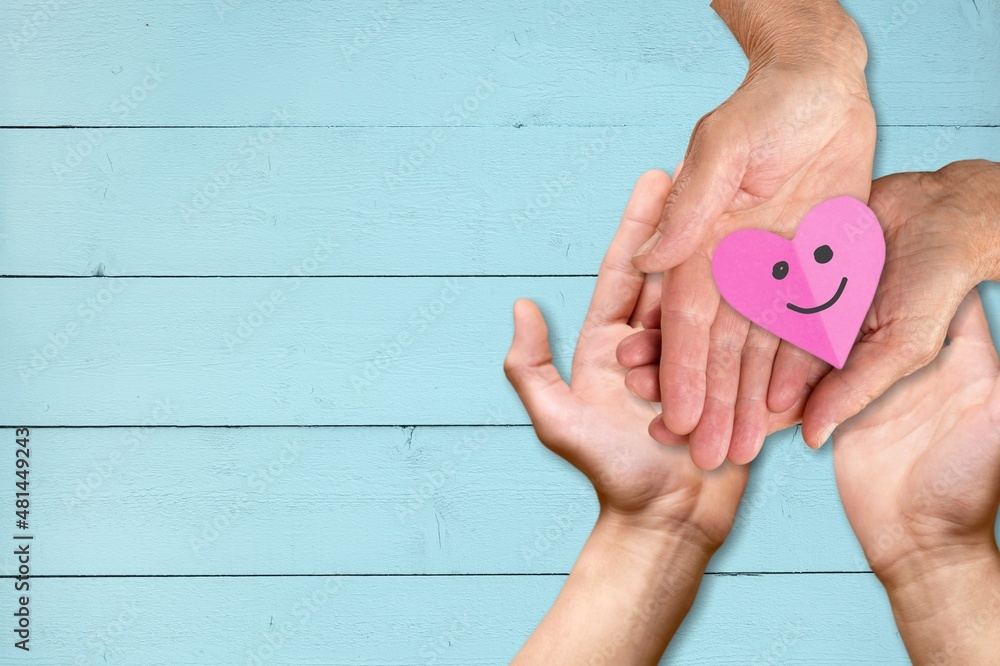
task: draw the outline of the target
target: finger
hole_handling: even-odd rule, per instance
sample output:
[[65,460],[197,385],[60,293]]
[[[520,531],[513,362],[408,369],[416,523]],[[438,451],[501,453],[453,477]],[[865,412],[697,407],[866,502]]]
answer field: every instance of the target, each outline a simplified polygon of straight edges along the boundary
[[802,423],[803,438],[810,447],[817,448],[823,444],[837,426],[858,413],[899,379],[926,365],[937,355],[943,345],[946,324],[923,320],[896,323],[877,330],[854,346],[842,370],[832,369],[813,390],[805,406]]
[[[661,325],[662,311],[660,303],[657,303],[642,315],[640,319],[640,324],[645,330],[654,329],[659,330]],[[666,278],[664,275],[663,282],[665,284]],[[661,301],[662,299],[662,285],[661,287]]]
[[646,272],[660,272],[676,266],[692,255],[699,246],[711,225],[719,218],[731,203],[741,184],[746,161],[743,151],[737,148],[741,144],[730,140],[716,129],[717,125],[707,117],[700,120],[695,129],[681,170],[667,200],[657,232],[637,251],[633,261],[637,267]]
[[[640,326],[643,321],[651,310],[659,311],[659,303],[661,299],[662,291],[662,274],[645,274],[638,298],[632,314],[629,319],[628,324],[634,328]],[[659,325],[657,314],[657,328]]]
[[777,337],[756,325],[751,325],[742,353],[738,394],[736,403],[733,434],[728,455],[729,460],[736,464],[746,464],[753,460],[759,452],[767,433],[768,419],[768,391],[771,380],[771,371],[779,341]]
[[642,330],[630,335],[622,340],[617,347],[616,356],[618,361],[623,367],[632,368],[659,363],[661,348],[661,332],[657,329]]
[[662,444],[670,446],[685,446],[688,442],[688,437],[677,435],[668,430],[664,423],[662,414],[654,418],[651,422],[648,428],[648,434],[656,441]]
[[805,387],[808,374],[813,363],[814,356],[786,341],[780,341],[774,360],[770,376],[770,384],[767,397],[767,405],[771,412],[780,413],[786,411],[795,403]]
[[904,208],[913,201],[912,194],[922,174],[914,172],[890,174],[872,181],[868,204],[884,228],[888,222],[906,215]]
[[670,189],[671,181],[668,175],[661,171],[652,170],[643,174],[636,183],[616,234],[610,245],[601,265],[585,325],[604,326],[615,323],[627,323],[635,308],[645,275],[632,265],[631,258],[637,248],[651,236],[660,218]]
[[709,351],[711,328],[719,308],[720,298],[711,274],[710,262],[704,255],[697,254],[671,270],[664,288],[661,321],[663,350],[660,371],[665,423],[668,429],[679,435],[686,435],[692,432],[701,417],[706,395],[706,373]]
[[947,335],[952,342],[970,342],[986,345],[992,352],[991,358],[997,358],[996,350],[993,344],[989,325],[978,289],[974,287],[965,297],[956,312],[949,325]]
[[971,362],[984,369],[991,368],[996,372],[1000,367],[1000,361],[993,340],[978,288],[973,288],[964,298],[950,324],[947,335],[952,346],[956,348],[966,347],[969,353],[963,358],[964,362]]
[[751,323],[724,302],[718,307],[718,314],[711,328],[707,373],[706,395],[703,412],[689,439],[691,456],[696,465],[705,470],[715,469],[725,460],[730,447],[735,415],[735,407],[739,386],[741,370],[741,354]]
[[514,304],[514,334],[512,343],[504,362],[504,371],[531,419],[541,440],[543,433],[558,431],[572,416],[566,407],[573,397],[568,386],[552,363],[552,356],[548,340],[548,330],[542,314],[536,304],[529,300],[521,299]]
[[804,410],[813,390],[830,371],[833,366],[817,358],[814,358],[809,371],[806,385],[790,409],[782,413],[769,413],[767,427],[767,433],[769,434],[801,423]]
[[626,386],[636,397],[649,402],[660,402],[659,367],[655,364],[632,368],[626,373],[625,380]]

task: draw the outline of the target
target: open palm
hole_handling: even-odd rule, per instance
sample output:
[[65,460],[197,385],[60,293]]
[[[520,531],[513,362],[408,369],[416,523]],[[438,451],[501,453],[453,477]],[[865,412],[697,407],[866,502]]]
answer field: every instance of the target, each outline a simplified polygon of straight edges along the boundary
[[572,383],[565,383],[552,363],[545,322],[536,305],[524,299],[515,304],[515,336],[504,367],[529,414],[541,442],[582,471],[593,483],[604,511],[673,528],[680,524],[693,528],[718,546],[727,535],[747,481],[748,468],[731,465],[707,474],[693,464],[684,448],[664,446],[647,435],[647,425],[659,408],[630,394],[624,383],[625,369],[616,362],[615,351],[621,340],[637,330],[640,311],[656,302],[658,279],[647,279],[630,264],[633,253],[654,231],[670,188],[670,179],[662,172],[652,171],[638,181],[617,234],[601,266],[591,305],[580,334],[572,363]]
[[948,331],[949,343],[931,364],[901,380],[859,414],[845,423],[834,432],[834,463],[845,511],[875,571],[887,571],[917,550],[945,548],[970,542],[992,543],[1000,491],[1000,366],[978,293],[975,289],[962,303]]
[[666,270],[662,298],[663,349],[660,376],[665,425],[674,434],[691,434],[691,456],[703,469],[720,465],[732,448],[741,463],[753,458],[762,444],[766,413],[746,412],[755,423],[738,423],[734,405],[750,384],[769,383],[767,406],[773,414],[788,410],[800,396],[816,363],[811,356],[769,334],[753,351],[770,355],[770,362],[753,366],[756,376],[736,382],[751,323],[741,316],[733,317],[722,302],[711,273],[711,257],[718,243],[731,232],[743,228],[762,228],[790,238],[801,219],[816,203],[845,194],[866,201],[869,193],[875,142],[875,120],[864,81],[838,82],[811,73],[781,69],[754,72],[731,98],[700,121],[694,131],[685,161],[664,213],[664,235],[650,252],[635,259],[643,270]]
[[822,444],[833,427],[858,413],[901,377],[929,363],[941,349],[949,323],[964,297],[978,283],[994,276],[982,270],[996,242],[991,230],[996,226],[990,206],[1000,186],[1000,168],[994,163],[979,160],[953,163],[934,173],[899,173],[880,178],[872,184],[870,203],[886,233],[886,267],[861,330],[862,335],[842,369],[829,371],[810,396],[803,417],[803,436],[813,447]]

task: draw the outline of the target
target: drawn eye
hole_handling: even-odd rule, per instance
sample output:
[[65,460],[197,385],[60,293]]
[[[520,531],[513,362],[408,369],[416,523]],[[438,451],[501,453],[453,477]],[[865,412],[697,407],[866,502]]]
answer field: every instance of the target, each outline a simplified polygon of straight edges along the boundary
[[775,279],[780,280],[784,279],[788,275],[789,266],[786,261],[779,261],[773,266],[772,271],[772,275]]
[[822,245],[814,251],[814,258],[817,263],[824,264],[829,262],[833,257],[833,250],[827,245]]

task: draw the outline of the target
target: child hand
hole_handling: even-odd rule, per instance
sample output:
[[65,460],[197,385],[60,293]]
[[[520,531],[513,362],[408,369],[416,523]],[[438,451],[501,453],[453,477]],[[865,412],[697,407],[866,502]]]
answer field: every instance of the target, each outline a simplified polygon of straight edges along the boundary
[[652,171],[643,175],[636,185],[616,235],[601,266],[592,300],[573,357],[571,384],[566,383],[553,365],[545,320],[535,303],[519,300],[514,307],[515,334],[504,368],[534,424],[538,439],[585,474],[595,486],[601,505],[601,518],[650,529],[675,531],[712,551],[720,545],[728,533],[747,481],[747,468],[727,465],[708,474],[694,465],[685,449],[662,445],[647,435],[647,425],[660,413],[657,406],[633,396],[625,386],[625,369],[617,363],[615,353],[619,342],[639,329],[639,301],[653,303],[659,298],[647,290],[658,288],[657,275],[646,279],[630,262],[635,250],[653,235],[672,183],[664,172]]

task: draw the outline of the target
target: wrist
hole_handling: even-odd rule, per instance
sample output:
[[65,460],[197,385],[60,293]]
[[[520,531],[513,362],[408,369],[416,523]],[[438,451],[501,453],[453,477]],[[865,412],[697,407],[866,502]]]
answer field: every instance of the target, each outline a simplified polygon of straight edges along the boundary
[[983,574],[1000,576],[1000,553],[995,542],[990,539],[974,542],[962,543],[955,542],[934,547],[914,545],[908,549],[907,554],[890,563],[873,566],[873,571],[882,583],[891,598],[914,599],[927,595],[939,594],[943,591],[952,589],[962,580],[972,580]]
[[598,520],[553,607],[513,662],[517,664],[594,663],[596,657],[603,663],[656,663],[693,604],[708,558],[700,546],[680,537],[680,533],[655,529],[631,516],[616,515],[603,507]]
[[886,588],[899,632],[914,664],[963,663],[993,663],[996,642],[1000,639],[1000,557],[994,543],[992,547],[973,550],[954,549],[946,555],[939,553],[932,559],[914,560],[909,568],[897,571],[891,582],[886,582]]
[[786,69],[821,70],[825,74],[863,82],[868,53],[864,39],[857,25],[836,0],[713,0],[711,6],[727,25],[743,49],[750,63],[750,72],[770,67]]
[[698,528],[685,522],[659,517],[625,514],[602,508],[593,532],[594,537],[614,550],[617,558],[639,571],[663,571],[665,566],[674,573],[684,574],[696,582],[704,571],[709,561],[721,543],[717,543]]
[[706,563],[716,552],[728,536],[735,519],[735,512],[711,521],[708,525],[683,511],[678,511],[674,504],[654,504],[641,511],[624,511],[611,506],[602,505],[597,522],[609,532],[615,531],[627,543],[633,543],[645,549],[655,549],[675,551],[680,555],[694,559],[704,559]]

